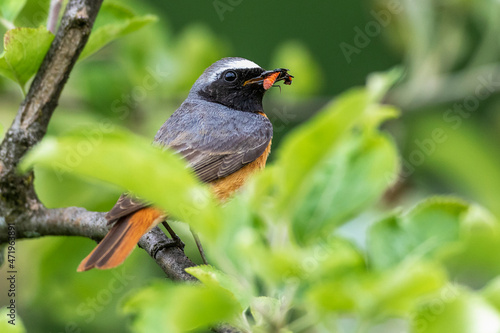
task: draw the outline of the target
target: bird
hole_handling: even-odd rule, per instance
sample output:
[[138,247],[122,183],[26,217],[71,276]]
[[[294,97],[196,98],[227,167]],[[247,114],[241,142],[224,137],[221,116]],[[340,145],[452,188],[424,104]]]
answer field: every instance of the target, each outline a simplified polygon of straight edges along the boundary
[[[217,61],[207,68],[194,83],[185,100],[160,128],[155,136],[153,144],[173,150],[185,159],[201,182],[208,183],[216,197],[223,203],[236,191],[243,186],[251,174],[264,168],[270,151],[273,134],[273,126],[263,110],[263,95],[277,82],[283,80],[286,85],[291,84],[293,76],[284,68],[267,71],[252,61],[238,57],[227,57]],[[104,238],[80,264],[76,271],[86,271],[93,268],[108,269],[120,265],[130,254],[143,235],[162,222],[173,238],[178,238],[166,222],[167,213],[127,193],[123,193],[105,217],[109,225],[113,225]],[[193,234],[200,248],[197,237]]]

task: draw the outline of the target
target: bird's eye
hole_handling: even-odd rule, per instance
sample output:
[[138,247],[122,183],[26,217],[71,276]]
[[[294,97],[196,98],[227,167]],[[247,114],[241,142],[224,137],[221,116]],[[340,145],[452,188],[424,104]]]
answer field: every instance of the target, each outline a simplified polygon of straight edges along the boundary
[[224,80],[230,82],[234,81],[237,77],[237,74],[233,71],[229,71],[224,74]]

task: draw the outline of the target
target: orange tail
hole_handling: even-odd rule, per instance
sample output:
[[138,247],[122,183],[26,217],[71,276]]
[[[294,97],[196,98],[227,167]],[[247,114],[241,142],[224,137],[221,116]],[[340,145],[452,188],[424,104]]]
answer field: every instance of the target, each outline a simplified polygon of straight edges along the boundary
[[79,272],[86,271],[93,268],[103,269],[107,269],[115,267],[119,265],[127,258],[143,235],[154,227],[163,220],[162,212],[150,207],[146,207],[128,216],[122,218],[117,221],[102,241],[97,246],[79,265],[77,271]]

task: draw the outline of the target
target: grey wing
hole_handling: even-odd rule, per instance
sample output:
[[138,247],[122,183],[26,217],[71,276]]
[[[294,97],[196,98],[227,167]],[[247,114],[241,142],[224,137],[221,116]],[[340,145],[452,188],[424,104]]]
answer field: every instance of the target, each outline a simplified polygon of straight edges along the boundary
[[253,161],[263,154],[270,142],[271,138],[264,137],[262,138],[247,138],[248,143],[253,145],[245,149],[237,147],[233,149],[229,147],[222,149],[214,150],[199,148],[187,144],[175,145],[169,146],[177,151],[187,160],[199,179],[204,182],[210,182],[227,176],[235,172],[247,164]]
[[272,138],[272,125],[266,117],[260,114],[233,110],[217,105],[205,105],[185,103],[181,108],[183,112],[175,112],[158,132],[155,138],[155,143],[171,148],[183,156],[200,180],[204,182],[210,182],[229,175],[256,159],[264,153]]

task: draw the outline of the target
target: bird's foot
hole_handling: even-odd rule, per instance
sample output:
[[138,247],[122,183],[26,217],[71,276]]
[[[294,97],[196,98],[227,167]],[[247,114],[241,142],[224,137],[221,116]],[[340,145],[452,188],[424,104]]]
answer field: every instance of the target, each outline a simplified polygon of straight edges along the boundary
[[163,225],[166,229],[167,230],[171,237],[172,242],[170,246],[171,247],[175,246],[181,249],[182,250],[184,249],[185,245],[184,243],[180,238],[173,230],[165,220],[164,222],[162,222]]

